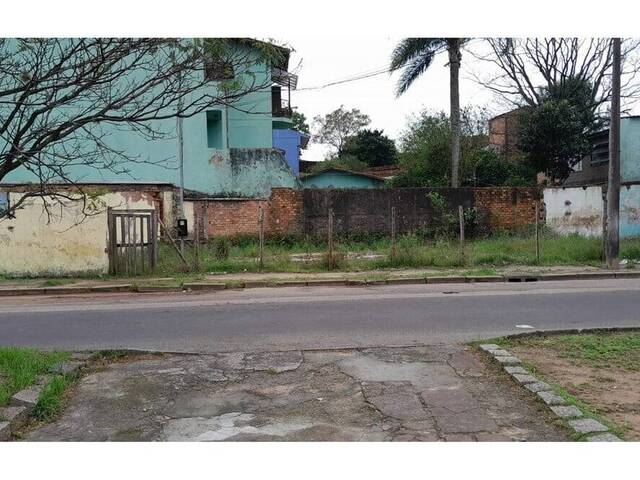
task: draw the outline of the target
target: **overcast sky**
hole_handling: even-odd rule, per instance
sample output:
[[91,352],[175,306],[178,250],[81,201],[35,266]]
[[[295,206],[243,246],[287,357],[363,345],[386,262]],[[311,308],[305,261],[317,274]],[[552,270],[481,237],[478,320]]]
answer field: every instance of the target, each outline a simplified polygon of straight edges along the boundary
[[[363,73],[381,69],[388,66],[391,53],[400,37],[341,38],[328,36],[321,38],[290,37],[285,41],[295,50],[290,61],[290,70],[299,74],[298,91],[292,93],[292,104],[310,120],[317,115],[324,115],[343,105],[348,109],[357,108],[371,117],[371,128],[383,129],[390,137],[397,139],[407,122],[407,118],[426,107],[435,110],[449,111],[449,80],[446,54],[439,55],[433,65],[399,99],[394,96],[394,87],[397,75],[391,76],[387,73],[356,81],[314,90],[303,90]],[[463,52],[460,90],[462,107],[470,104],[486,106],[490,113],[498,114],[508,110],[507,104],[493,93],[477,84],[472,78],[472,73],[485,77],[493,73],[486,63],[475,59],[471,54]],[[302,158],[308,160],[323,160],[328,149],[321,145],[310,143],[309,148],[303,152]],[[487,51],[480,39],[471,46],[477,52]],[[633,113],[640,113],[637,102]]]

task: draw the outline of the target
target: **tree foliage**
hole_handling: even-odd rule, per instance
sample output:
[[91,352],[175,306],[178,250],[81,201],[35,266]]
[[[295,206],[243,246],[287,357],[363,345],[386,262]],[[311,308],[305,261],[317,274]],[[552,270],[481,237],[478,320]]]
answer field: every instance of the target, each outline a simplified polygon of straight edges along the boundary
[[[400,137],[399,142],[399,162],[404,168],[404,172],[393,179],[394,186],[448,186],[450,182],[451,127],[449,117],[446,113],[425,110],[410,121]],[[487,142],[486,127],[486,111],[481,108],[466,108],[462,110],[461,121],[461,176],[463,180],[470,177],[469,159],[471,153],[485,146]]]
[[294,110],[291,117],[292,123],[292,128],[300,132],[308,134],[310,133],[310,128],[308,122],[307,124],[307,119],[304,113]]
[[339,156],[343,153],[343,149],[348,138],[354,135],[363,128],[370,124],[370,117],[355,108],[348,111],[342,106],[324,116],[316,116],[314,120],[316,132],[314,136],[314,141],[330,145],[335,149],[335,153]]
[[519,148],[526,156],[529,165],[538,171],[545,172],[550,178],[560,181],[566,179],[574,166],[592,151],[590,135],[596,132],[602,125],[595,112],[594,87],[590,82],[578,77],[569,77],[560,83],[551,85],[539,94],[539,105],[524,110],[519,119]]
[[364,129],[360,131],[354,136],[348,137],[343,148],[343,155],[351,155],[360,161],[371,167],[394,164],[397,160],[397,150],[394,141],[390,138],[381,130]]
[[[443,187],[449,185],[450,164],[448,160],[450,153],[450,141],[451,131],[449,117],[443,112],[434,112],[426,110],[411,120],[399,139],[399,163],[404,167],[404,172],[392,179],[392,185],[399,187]],[[509,163],[495,153],[487,149],[487,109],[477,107],[473,108],[462,108],[461,123],[461,184],[469,186],[529,185],[535,182],[535,172],[527,166]]]
[[319,172],[327,170],[331,168],[337,168],[352,171],[361,171],[367,168],[368,165],[352,155],[348,154],[344,154],[340,156],[333,156],[321,162],[315,162],[318,164],[313,166],[312,171],[315,172]]
[[[271,44],[248,39],[198,39],[193,41],[161,38],[27,38],[23,39],[0,39],[0,181],[17,168],[26,169],[33,174],[37,184],[11,207],[14,212],[27,198],[35,196],[68,201],[86,198],[71,171],[78,166],[127,175],[131,163],[149,163],[148,159],[134,156],[110,142],[109,134],[115,130],[131,131],[146,139],[154,140],[175,135],[175,124],[161,120],[191,117],[215,105],[230,105],[248,93],[260,91],[269,86],[268,75],[256,73],[283,59],[284,50]],[[224,69],[226,79],[213,85],[204,73],[207,65]],[[66,193],[62,193],[55,184],[67,184]]]

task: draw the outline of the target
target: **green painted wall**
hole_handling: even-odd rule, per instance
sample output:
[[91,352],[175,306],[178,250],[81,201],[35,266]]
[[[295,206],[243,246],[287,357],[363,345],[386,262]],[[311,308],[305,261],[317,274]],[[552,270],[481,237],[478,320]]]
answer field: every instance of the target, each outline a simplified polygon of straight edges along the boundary
[[640,117],[621,118],[621,127],[620,131],[621,137],[620,142],[621,182],[629,182],[640,181]]
[[378,188],[384,185],[384,181],[380,181],[364,176],[356,175],[346,172],[325,172],[301,179],[302,188]]
[[[248,94],[228,107],[220,106],[183,120],[185,188],[215,195],[225,196],[239,194],[250,197],[267,196],[271,187],[296,187],[297,181],[282,154],[272,149],[271,89],[268,85],[264,90]],[[148,139],[130,130],[124,130],[105,125],[100,128],[107,136],[108,144],[114,149],[126,151],[128,156],[137,157],[138,161],[120,165],[117,173],[101,168],[88,167],[83,165],[69,168],[67,174],[77,182],[167,182],[179,185],[179,175],[177,159],[178,149],[176,119],[152,122],[153,127],[169,134],[161,139]],[[17,183],[36,182],[37,178],[25,169],[18,169],[3,179],[3,183]],[[264,65],[254,65],[250,70],[256,84],[269,84],[270,70]],[[239,150],[234,153],[229,149],[261,149],[250,156]],[[210,89],[217,88],[212,81]],[[0,141],[0,148],[5,146]]]

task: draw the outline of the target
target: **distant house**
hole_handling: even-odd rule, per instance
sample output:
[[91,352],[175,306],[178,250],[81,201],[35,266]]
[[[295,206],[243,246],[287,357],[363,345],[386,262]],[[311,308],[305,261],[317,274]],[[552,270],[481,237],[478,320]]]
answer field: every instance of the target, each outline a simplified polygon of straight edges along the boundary
[[303,188],[331,188],[335,189],[352,188],[379,188],[385,185],[385,180],[378,176],[362,172],[357,172],[333,167],[319,172],[303,175],[300,180]]
[[489,147],[497,153],[503,155],[506,160],[514,163],[520,160],[522,155],[518,148],[519,136],[519,118],[525,107],[512,110],[496,116],[489,120]]
[[[574,166],[574,170],[561,186],[580,186],[597,185],[607,183],[608,179],[609,145],[609,130],[605,129],[592,135],[592,150],[590,154],[584,157],[582,161]],[[625,183],[640,182],[640,116],[621,117],[620,128],[620,164],[621,182]]]

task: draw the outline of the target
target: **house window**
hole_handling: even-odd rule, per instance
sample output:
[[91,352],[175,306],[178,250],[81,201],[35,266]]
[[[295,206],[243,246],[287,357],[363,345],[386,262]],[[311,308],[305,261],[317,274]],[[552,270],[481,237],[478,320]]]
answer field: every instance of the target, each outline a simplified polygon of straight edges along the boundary
[[205,80],[210,81],[216,81],[231,80],[235,77],[233,64],[229,61],[218,59],[209,59],[204,60],[204,68]]
[[211,110],[206,112],[207,141],[208,148],[223,149],[223,135],[222,110]]
[[2,218],[6,216],[8,216],[9,208],[10,208],[9,201],[9,193],[7,192],[0,192],[0,218]]

